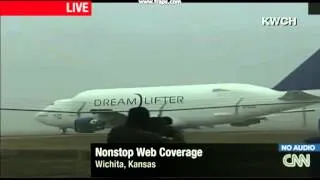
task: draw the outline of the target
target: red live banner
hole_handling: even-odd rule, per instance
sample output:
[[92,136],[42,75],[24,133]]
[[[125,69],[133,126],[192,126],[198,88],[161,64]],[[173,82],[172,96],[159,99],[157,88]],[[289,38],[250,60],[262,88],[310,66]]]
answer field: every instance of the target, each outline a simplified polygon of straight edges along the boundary
[[13,0],[9,1],[0,1],[0,15],[3,16],[92,16],[92,2],[90,1],[39,1],[41,0],[35,1],[17,1]]

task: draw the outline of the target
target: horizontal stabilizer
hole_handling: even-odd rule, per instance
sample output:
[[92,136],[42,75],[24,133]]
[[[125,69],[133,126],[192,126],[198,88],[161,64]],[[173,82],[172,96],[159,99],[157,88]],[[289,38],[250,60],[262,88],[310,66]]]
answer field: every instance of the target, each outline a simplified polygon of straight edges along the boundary
[[291,101],[298,100],[308,100],[312,101],[319,100],[320,103],[320,97],[318,96],[313,95],[306,93],[302,91],[289,91],[287,92],[283,95],[283,96],[278,99],[283,100],[287,100]]

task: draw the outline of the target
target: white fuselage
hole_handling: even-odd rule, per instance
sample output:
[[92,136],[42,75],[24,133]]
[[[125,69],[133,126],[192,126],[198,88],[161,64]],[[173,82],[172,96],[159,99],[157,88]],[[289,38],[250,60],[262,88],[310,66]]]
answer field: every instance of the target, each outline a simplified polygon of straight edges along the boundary
[[37,113],[35,119],[39,122],[45,125],[62,128],[73,128],[74,126],[74,122],[78,116],[74,113],[52,112],[46,112],[49,111],[70,111],[71,108],[73,103],[71,99],[63,99],[55,101],[52,105],[46,106],[43,110],[45,111]]
[[[306,106],[311,104],[300,104],[295,101],[290,104],[282,104],[289,102],[279,99],[287,92],[282,92],[263,87],[246,84],[208,84],[204,85],[165,86],[157,87],[128,88],[110,89],[104,89],[85,91],[78,94],[71,99],[58,101],[53,105],[46,107],[46,110],[71,111],[75,112],[85,103],[84,108],[80,111],[87,112],[94,110],[103,110],[120,111],[121,114],[127,115],[127,111],[131,108],[141,106],[148,108],[151,112],[151,116],[157,116],[162,105],[164,105],[162,116],[170,116],[173,120],[173,125],[183,127],[204,126],[208,126],[238,122],[244,121],[248,119],[288,110]],[[47,125],[63,128],[74,128],[74,121],[78,117],[73,113],[61,113],[41,112],[37,114],[37,120]],[[90,114],[81,114],[81,117],[88,116],[93,116]],[[56,117],[58,113],[61,118]]]

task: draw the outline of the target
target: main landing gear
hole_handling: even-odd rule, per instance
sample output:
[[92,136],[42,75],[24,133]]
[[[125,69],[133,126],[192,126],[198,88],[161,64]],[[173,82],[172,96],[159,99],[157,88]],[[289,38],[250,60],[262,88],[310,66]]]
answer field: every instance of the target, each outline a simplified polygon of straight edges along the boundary
[[60,130],[62,135],[65,135],[67,131],[67,129],[65,128],[61,128]]

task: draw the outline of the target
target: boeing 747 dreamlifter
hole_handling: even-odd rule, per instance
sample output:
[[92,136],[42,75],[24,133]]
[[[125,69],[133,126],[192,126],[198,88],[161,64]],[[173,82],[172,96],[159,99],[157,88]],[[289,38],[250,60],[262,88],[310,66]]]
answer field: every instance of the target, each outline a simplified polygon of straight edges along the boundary
[[202,126],[212,126],[222,124],[229,124],[233,126],[248,126],[252,124],[260,123],[267,115],[284,111],[300,108],[320,102],[320,96],[314,94],[315,90],[320,89],[320,50],[319,50],[309,58],[272,89],[255,85],[231,83],[213,84],[147,87],[107,89],[101,89],[85,91],[80,93],[69,99],[58,100],[36,115],[36,120],[44,124],[60,128],[65,132],[68,127],[74,129],[78,132],[93,132],[108,127],[112,127],[124,123],[130,108],[141,106],[148,108],[151,112],[151,116],[158,116],[160,110],[162,113],[161,117],[170,117],[172,126],[184,128],[192,128]]

